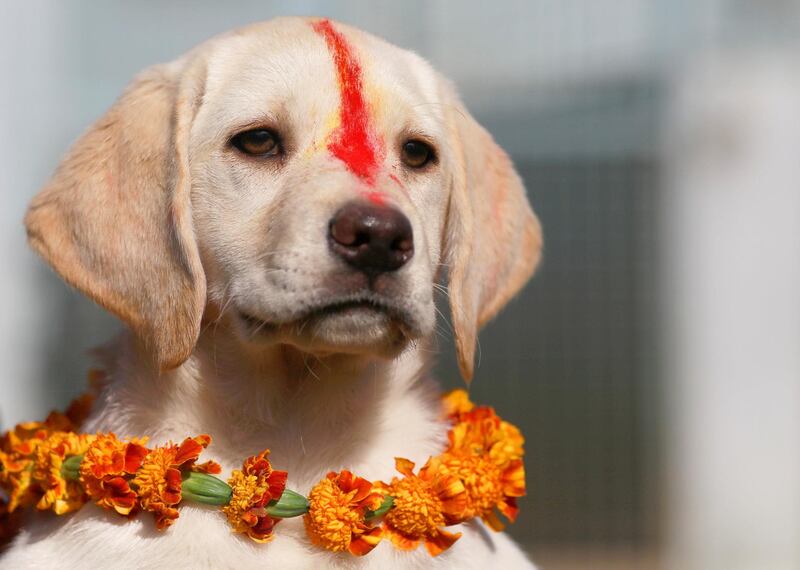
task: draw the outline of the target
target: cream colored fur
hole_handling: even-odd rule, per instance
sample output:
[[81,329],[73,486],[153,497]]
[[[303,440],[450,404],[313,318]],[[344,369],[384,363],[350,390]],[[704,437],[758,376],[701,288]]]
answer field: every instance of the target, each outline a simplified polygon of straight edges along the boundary
[[[215,439],[204,456],[221,462],[225,475],[247,456],[269,446],[275,468],[289,470],[289,487],[304,493],[328,471],[347,468],[369,479],[391,479],[395,455],[421,463],[443,449],[446,427],[441,421],[437,388],[428,375],[435,319],[434,284],[446,273],[459,361],[465,379],[471,379],[477,330],[519,290],[535,269],[541,248],[541,231],[510,161],[463,107],[451,87],[420,58],[355,29],[335,24],[357,51],[376,127],[388,150],[376,185],[412,222],[416,253],[408,265],[381,281],[380,291],[366,292],[354,284],[352,272],[331,254],[325,239],[329,219],[343,203],[358,197],[359,182],[325,148],[325,138],[336,125],[340,93],[327,45],[305,19],[279,19],[215,37],[173,63],[153,67],[137,77],[123,96],[73,147],[49,185],[35,198],[26,221],[32,245],[66,281],[126,321],[130,330],[99,352],[110,379],[85,429],[149,436],[154,444],[207,432]],[[504,533],[493,533],[477,522],[462,525],[463,537],[448,551],[433,560],[423,549],[404,553],[385,543],[363,558],[325,552],[309,544],[299,518],[280,522],[271,543],[260,545],[231,533],[223,515],[214,510],[184,504],[179,520],[165,532],[156,532],[146,512],[130,522],[90,506],[64,518],[35,513],[0,563],[1,568],[532,568],[530,562]],[[228,143],[231,136],[250,126],[269,126],[283,134],[287,158],[270,164],[235,154]],[[438,162],[421,173],[405,170],[396,151],[408,136],[425,136],[437,148]],[[308,313],[330,301],[381,297],[393,310],[310,318]],[[242,313],[269,323],[254,335]]]

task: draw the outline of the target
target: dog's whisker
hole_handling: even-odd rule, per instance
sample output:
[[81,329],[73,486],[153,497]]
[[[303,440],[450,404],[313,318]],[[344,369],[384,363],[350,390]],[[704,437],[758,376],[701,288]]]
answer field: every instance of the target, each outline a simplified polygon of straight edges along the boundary
[[308,360],[306,354],[308,353],[304,353],[303,359],[303,363],[306,369],[317,381],[321,382],[321,378],[315,373],[310,365],[309,366]]

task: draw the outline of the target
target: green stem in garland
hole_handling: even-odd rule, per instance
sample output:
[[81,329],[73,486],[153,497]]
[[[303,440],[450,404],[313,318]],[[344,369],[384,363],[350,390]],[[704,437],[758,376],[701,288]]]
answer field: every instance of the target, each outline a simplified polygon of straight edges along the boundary
[[220,479],[209,474],[198,472],[184,472],[182,478],[181,492],[183,499],[204,504],[219,506],[227,505],[230,501],[232,496],[232,488],[226,483]]
[[266,511],[269,516],[277,518],[289,518],[299,516],[304,514],[308,511],[309,505],[307,498],[300,494],[289,489],[285,489],[282,494],[279,500],[270,502],[267,506]]
[[365,515],[365,520],[368,522],[372,520],[380,517],[384,515],[393,507],[394,503],[393,497],[389,495],[385,495],[382,503],[375,511],[368,510]]
[[[181,490],[182,498],[187,501],[216,506],[223,506],[229,504],[233,493],[232,488],[224,481],[212,475],[206,473],[189,471],[182,474],[182,483]],[[285,489],[280,499],[271,501],[266,507],[266,511],[269,516],[276,518],[290,518],[303,515],[308,512],[309,504],[307,497],[289,489]],[[83,459],[83,455],[67,457],[63,462],[61,469],[62,475],[65,479],[75,481],[79,480],[80,474],[80,465]],[[387,494],[379,508],[374,511],[367,511],[366,516],[367,521],[381,517],[393,506],[393,498]]]
[[75,456],[69,456],[62,461],[61,472],[62,476],[67,480],[75,481],[79,480],[80,473],[79,471],[80,465],[83,459],[83,455],[77,455]]

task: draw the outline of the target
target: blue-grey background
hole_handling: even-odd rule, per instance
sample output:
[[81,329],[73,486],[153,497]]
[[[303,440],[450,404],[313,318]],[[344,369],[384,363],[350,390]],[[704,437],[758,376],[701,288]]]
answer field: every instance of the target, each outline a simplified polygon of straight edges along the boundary
[[[0,172],[5,207],[0,213],[3,317],[0,326],[0,362],[6,363],[0,382],[0,425],[38,417],[81,391],[89,361],[85,351],[110,336],[117,323],[64,285],[26,249],[21,222],[26,204],[51,173],[72,140],[111,104],[134,74],[150,64],[170,60],[210,36],[236,26],[282,14],[324,15],[350,23],[421,54],[456,82],[469,108],[513,157],[545,229],[544,263],[533,282],[482,335],[473,395],[521,426],[527,438],[529,497],[524,500],[520,520],[509,532],[555,568],[584,567],[644,568],[658,565],[669,507],[665,494],[665,396],[659,326],[663,241],[661,145],[676,76],[706,50],[791,46],[800,28],[798,3],[782,1],[689,0],[429,1],[184,1],[52,1],[4,2],[0,10],[0,51],[3,79],[0,89]],[[450,387],[459,383],[448,338],[443,340],[438,376]]]

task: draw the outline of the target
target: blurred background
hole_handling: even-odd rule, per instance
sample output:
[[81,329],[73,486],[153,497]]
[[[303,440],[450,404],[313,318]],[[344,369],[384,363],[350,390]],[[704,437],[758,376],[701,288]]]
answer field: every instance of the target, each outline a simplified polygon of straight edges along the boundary
[[[378,1],[114,1],[5,1],[0,8],[0,55],[3,73],[0,102],[0,177],[5,207],[0,210],[0,250],[2,257],[0,340],[0,428],[64,405],[83,389],[89,348],[108,338],[119,325],[85,299],[69,290],[27,249],[21,221],[28,201],[49,177],[69,144],[114,101],[132,75],[150,64],[167,61],[214,34],[252,21],[293,14],[329,16],[356,25],[422,55],[457,83],[469,108],[514,158],[545,229],[545,260],[533,283],[483,332],[473,396],[521,426],[527,438],[529,494],[518,522],[510,531],[545,569],[800,569],[800,61],[800,2],[789,0],[686,0]],[[438,375],[448,387],[459,383],[448,338],[443,340]]]

